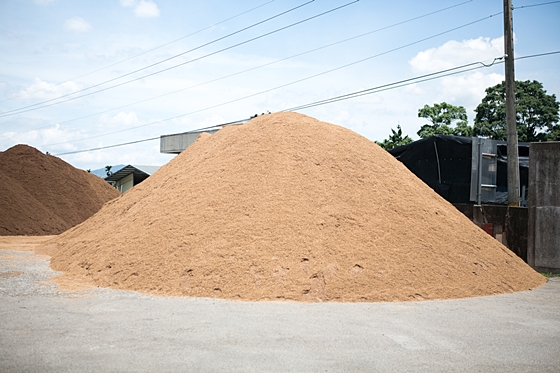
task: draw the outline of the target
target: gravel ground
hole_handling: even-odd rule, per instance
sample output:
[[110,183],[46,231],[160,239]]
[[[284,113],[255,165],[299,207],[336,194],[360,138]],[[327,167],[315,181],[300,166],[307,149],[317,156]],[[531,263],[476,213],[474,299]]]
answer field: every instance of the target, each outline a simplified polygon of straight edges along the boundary
[[73,292],[61,292],[50,279],[55,273],[49,269],[48,257],[26,252],[0,250],[0,372],[253,372],[560,372],[560,278],[554,278],[538,289],[521,293],[468,299],[401,303],[338,303],[240,302],[211,299],[156,297],[136,293],[97,288]]

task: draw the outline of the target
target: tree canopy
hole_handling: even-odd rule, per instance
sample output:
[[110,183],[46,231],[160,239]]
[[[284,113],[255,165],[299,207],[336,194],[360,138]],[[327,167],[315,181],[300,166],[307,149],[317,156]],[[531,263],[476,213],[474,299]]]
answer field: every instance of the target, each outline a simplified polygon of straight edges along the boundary
[[383,142],[375,142],[380,146],[386,150],[390,150],[398,146],[405,145],[410,143],[413,141],[407,134],[404,138],[400,125],[397,125],[397,132],[391,128],[392,133],[388,139],[383,140]]
[[[432,106],[426,105],[418,111],[418,117],[426,119],[430,122],[423,125],[417,133],[420,138],[425,138],[438,134],[471,137],[485,137],[496,140],[507,140],[505,119],[506,115],[505,92],[505,82],[486,88],[486,95],[475,110],[476,114],[474,127],[469,126],[466,110],[463,106],[456,106],[443,102]],[[560,105],[554,94],[548,95],[539,81],[515,81],[515,91],[517,132],[519,141],[524,142],[549,141],[560,141]],[[408,135],[403,136],[401,127],[397,124],[397,130],[392,129],[388,139],[376,143],[385,149],[390,150],[398,146],[405,145],[413,141]]]
[[[548,95],[539,81],[515,81],[516,122],[519,141],[528,142],[555,140],[560,135],[559,114],[560,105],[554,94]],[[505,92],[505,82],[486,89],[486,95],[475,110],[476,114],[473,135],[499,140],[506,140],[506,128],[505,119],[506,115]]]
[[468,120],[466,110],[463,106],[456,106],[443,102],[439,104],[436,103],[432,106],[426,105],[422,108],[418,110],[418,117],[428,119],[430,123],[423,125],[417,133],[419,137],[424,138],[437,134],[472,137],[472,128],[468,124]]

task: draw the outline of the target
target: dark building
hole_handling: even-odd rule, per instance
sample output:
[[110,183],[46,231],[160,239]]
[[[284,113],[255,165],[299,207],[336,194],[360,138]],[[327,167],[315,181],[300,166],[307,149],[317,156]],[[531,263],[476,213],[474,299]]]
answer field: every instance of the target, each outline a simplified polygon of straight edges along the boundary
[[[388,151],[411,171],[445,199],[452,203],[477,203],[477,172],[480,164],[483,202],[494,204],[507,204],[507,145],[505,141],[490,140],[455,136],[435,135]],[[520,192],[522,201],[526,203],[528,186],[529,143],[519,143]],[[492,193],[485,195],[485,189]]]

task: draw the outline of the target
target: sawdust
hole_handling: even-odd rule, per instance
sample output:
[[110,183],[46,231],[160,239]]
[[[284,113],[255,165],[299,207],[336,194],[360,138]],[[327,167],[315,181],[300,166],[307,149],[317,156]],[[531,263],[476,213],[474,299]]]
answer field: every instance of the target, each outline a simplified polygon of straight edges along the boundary
[[36,248],[40,246],[44,246],[47,241],[51,240],[56,236],[53,235],[49,236],[0,236],[0,250],[21,251],[30,252],[34,252]]
[[44,154],[28,145],[17,145],[0,153],[0,217],[0,236],[23,235],[47,235],[58,234],[82,222],[99,210],[104,203],[121,195],[118,191],[111,187],[99,177],[75,168],[57,157]]
[[94,285],[161,295],[207,297],[248,300],[341,301],[398,301],[457,298],[523,291],[542,285],[546,279],[528,267],[521,259],[480,229],[411,173],[388,153],[372,142],[349,130],[294,113],[279,113],[259,117],[244,125],[227,127],[212,135],[204,136],[145,181],[118,199],[109,202],[92,218],[51,241],[52,268]]

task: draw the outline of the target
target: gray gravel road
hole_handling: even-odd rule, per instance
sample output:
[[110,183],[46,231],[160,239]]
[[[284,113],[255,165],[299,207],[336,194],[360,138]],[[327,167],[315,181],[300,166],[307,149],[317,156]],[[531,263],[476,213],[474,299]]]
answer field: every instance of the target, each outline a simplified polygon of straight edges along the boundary
[[521,293],[469,299],[407,303],[322,303],[314,304],[263,302],[240,302],[206,299],[154,297],[136,293],[103,289],[93,289],[70,293],[59,292],[50,279],[54,273],[49,268],[47,259],[31,253],[0,250],[0,372],[400,372],[560,372],[560,278],[554,278],[538,289]]

